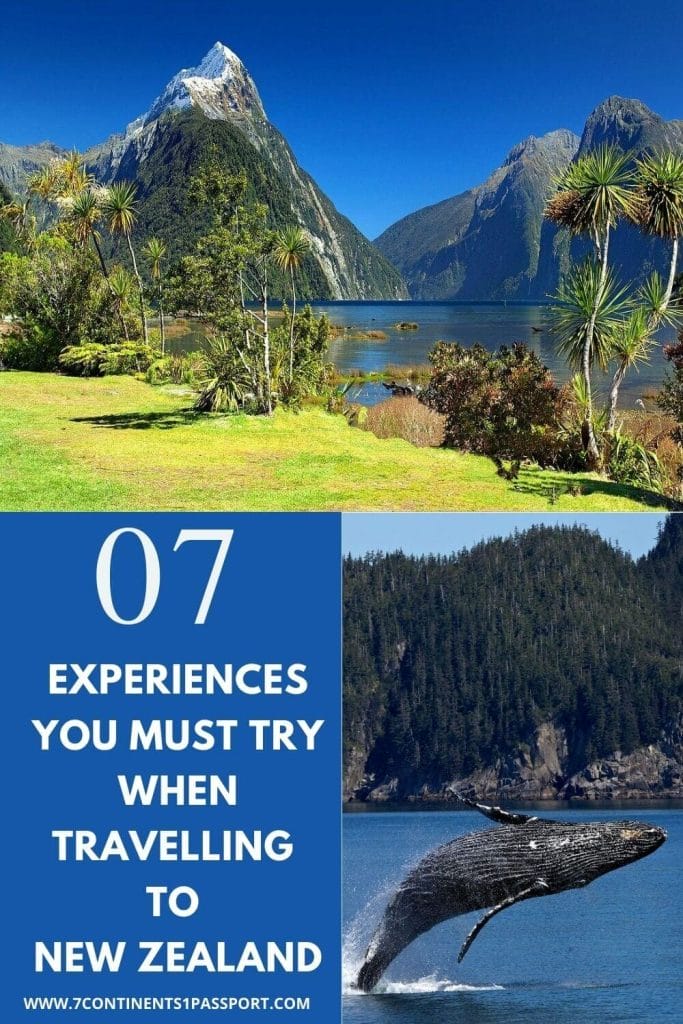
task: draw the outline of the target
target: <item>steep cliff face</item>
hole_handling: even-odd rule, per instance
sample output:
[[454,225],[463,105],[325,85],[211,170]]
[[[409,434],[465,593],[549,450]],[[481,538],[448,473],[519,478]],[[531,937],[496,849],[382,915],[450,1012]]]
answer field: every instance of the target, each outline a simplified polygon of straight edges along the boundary
[[526,298],[531,294],[538,267],[543,209],[554,179],[568,164],[577,152],[579,140],[572,132],[559,130],[538,138],[532,136],[515,146],[502,164],[481,186],[409,216],[391,227],[376,240],[376,245],[402,271],[414,299],[483,299]]
[[[543,208],[552,189],[555,176],[575,157],[605,143],[612,143],[636,157],[647,151],[683,150],[683,120],[666,121],[640,101],[613,96],[601,103],[588,117],[581,138],[565,131],[552,132],[538,140],[533,138],[520,144],[483,185],[403,218],[376,239],[376,244],[404,275],[413,298],[479,300],[511,298],[542,300],[554,292],[570,258],[581,258],[587,251],[586,243],[543,221]],[[653,267],[664,271],[670,254],[661,239],[644,239],[636,229],[621,224],[613,234],[610,256],[619,277],[638,280]]]
[[360,752],[356,750],[356,760],[349,765],[344,795],[345,799],[381,802],[396,800],[435,802],[452,799],[448,788],[452,786],[465,795],[488,801],[589,800],[683,799],[683,719],[679,716],[662,731],[658,741],[626,754],[616,750],[608,757],[593,761],[574,773],[569,773],[570,755],[565,730],[550,722],[540,725],[530,743],[521,745],[516,753],[495,760],[488,766],[464,776],[457,776],[442,786],[433,786],[426,783],[406,789],[395,776],[379,782],[373,777],[362,774]]
[[[407,299],[407,289],[395,268],[334,206],[309,175],[299,165],[285,138],[268,120],[255,83],[239,58],[223,44],[216,43],[196,68],[183,69],[173,77],[147,111],[129,124],[123,133],[111,137],[85,154],[87,163],[101,181],[134,180],[141,186],[138,232],[163,236],[172,255],[187,251],[206,224],[200,213],[187,207],[187,183],[207,153],[208,140],[231,171],[245,170],[252,195],[269,205],[273,228],[296,222],[306,228],[313,246],[302,277],[301,298],[368,299]],[[47,144],[36,147],[0,147],[0,178],[16,193],[21,193],[27,174],[61,154],[60,150]]]

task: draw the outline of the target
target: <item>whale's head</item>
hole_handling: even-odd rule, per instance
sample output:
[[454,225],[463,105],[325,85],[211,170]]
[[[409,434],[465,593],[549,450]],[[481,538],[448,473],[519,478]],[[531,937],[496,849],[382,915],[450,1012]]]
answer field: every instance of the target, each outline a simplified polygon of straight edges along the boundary
[[641,859],[656,851],[667,840],[666,832],[660,828],[641,821],[614,821],[576,825],[578,842],[573,846],[571,859],[573,868],[582,875],[582,881],[588,882],[606,873]]

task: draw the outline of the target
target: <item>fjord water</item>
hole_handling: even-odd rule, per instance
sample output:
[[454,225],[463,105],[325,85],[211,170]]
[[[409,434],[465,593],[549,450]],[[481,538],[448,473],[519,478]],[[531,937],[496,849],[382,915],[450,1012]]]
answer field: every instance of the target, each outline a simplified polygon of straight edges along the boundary
[[600,878],[586,888],[522,903],[506,910],[487,924],[460,965],[456,964],[460,945],[480,914],[453,918],[417,939],[392,964],[374,994],[362,995],[351,987],[374,928],[387,901],[407,872],[427,851],[462,834],[494,825],[470,810],[349,813],[344,816],[344,1024],[549,1024],[575,1024],[579,1021],[613,1024],[651,1024],[683,1020],[683,977],[680,954],[683,937],[683,810],[666,808],[570,809],[537,805],[538,814],[572,821],[633,819],[647,821],[668,831],[668,841],[649,857]]
[[[357,369],[367,372],[382,370],[387,366],[427,364],[429,351],[437,341],[455,341],[469,347],[478,341],[490,350],[517,342],[523,342],[534,351],[559,382],[564,383],[572,375],[564,359],[557,351],[557,339],[547,330],[548,310],[547,305],[512,303],[412,302],[393,302],[370,303],[335,302],[326,304],[315,303],[316,313],[326,312],[334,324],[357,331],[384,331],[389,337],[385,340],[361,340],[342,336],[333,340],[329,350],[331,360],[342,372]],[[628,375],[622,388],[622,407],[633,407],[634,401],[660,388],[667,365],[660,346],[675,339],[675,331],[665,328],[660,333],[649,363]],[[379,385],[365,385],[359,399],[371,403],[386,397],[386,390]],[[402,321],[416,322],[419,329],[412,331],[397,331],[394,325]],[[607,379],[597,374],[598,386],[607,391]]]
[[[337,302],[312,304],[316,314],[326,313],[334,325],[348,331],[332,340],[329,347],[329,359],[342,372],[357,370],[367,373],[393,367],[427,364],[429,352],[437,341],[458,342],[468,347],[478,342],[490,350],[523,341],[552,372],[558,382],[565,383],[572,374],[564,359],[557,351],[557,340],[548,330],[548,305],[515,303],[404,302]],[[649,362],[628,374],[621,388],[621,408],[632,408],[636,400],[646,398],[660,389],[667,366],[661,346],[675,339],[675,330],[665,327],[659,333]],[[190,322],[186,331],[169,339],[168,351],[180,351],[198,348],[204,343],[205,331],[197,322]],[[387,398],[387,392],[381,383],[367,383],[354,389],[351,398],[364,404],[372,404]],[[607,394],[608,377],[596,371],[595,377],[598,393]],[[380,331],[387,335],[386,339],[353,338],[355,332]],[[398,331],[395,324],[402,321],[418,323],[418,330]]]

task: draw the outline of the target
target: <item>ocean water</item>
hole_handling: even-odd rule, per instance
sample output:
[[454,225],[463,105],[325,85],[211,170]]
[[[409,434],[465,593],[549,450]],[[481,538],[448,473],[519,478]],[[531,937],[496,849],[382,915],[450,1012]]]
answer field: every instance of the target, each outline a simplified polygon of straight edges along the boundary
[[467,832],[487,826],[486,820],[470,810],[348,814],[344,815],[344,1024],[592,1024],[658,1024],[683,1020],[683,810],[652,808],[601,810],[540,809],[541,815],[569,820],[639,819],[667,829],[668,841],[651,856],[596,880],[584,889],[527,901],[504,911],[486,925],[459,966],[456,961],[460,945],[480,913],[451,919],[420,937],[393,962],[374,994],[363,995],[351,987],[369,940],[385,904],[410,867],[431,848]]

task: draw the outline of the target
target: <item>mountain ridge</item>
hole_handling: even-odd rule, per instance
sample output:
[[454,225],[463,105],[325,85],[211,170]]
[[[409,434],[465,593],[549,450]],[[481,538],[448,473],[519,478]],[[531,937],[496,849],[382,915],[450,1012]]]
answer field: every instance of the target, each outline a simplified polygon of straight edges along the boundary
[[[139,239],[156,233],[163,237],[173,258],[191,250],[198,235],[209,226],[206,212],[187,208],[185,197],[189,180],[209,154],[203,143],[206,137],[203,121],[214,125],[213,135],[217,153],[234,174],[249,168],[254,176],[249,182],[251,197],[265,203],[271,211],[271,227],[278,229],[294,223],[304,227],[312,244],[300,275],[300,299],[405,299],[409,295],[400,274],[354,225],[340,213],[310,175],[300,167],[289,144],[276,127],[269,122],[255,84],[241,60],[227,47],[218,41],[195,68],[182,69],[174,75],[146,111],[127,125],[123,132],[110,136],[84,154],[87,166],[105,185],[124,178],[139,183],[138,225],[133,236]],[[49,144],[39,147],[0,147],[0,179],[19,195],[29,174],[65,152]],[[155,182],[144,172],[152,166],[157,170]],[[157,190],[165,196],[166,208],[154,197]],[[168,147],[171,135],[176,141],[175,153]],[[168,215],[183,210],[185,220]],[[286,289],[276,272],[273,282]]]
[[538,526],[509,538],[485,540],[468,551],[446,556],[408,557],[399,552],[346,559],[344,569],[344,787],[347,800],[443,799],[449,783],[487,798],[551,799],[683,795],[683,642],[678,625],[683,609],[683,516],[668,517],[654,550],[638,562],[587,528]]
[[[469,300],[512,299],[544,300],[555,290],[571,259],[581,258],[588,250],[583,239],[571,239],[566,232],[543,220],[543,208],[552,191],[554,179],[576,157],[601,144],[610,142],[635,155],[658,149],[683,150],[683,120],[666,121],[640,101],[610,95],[589,114],[580,137],[563,128],[540,137],[550,151],[546,161],[528,169],[527,139],[513,148],[483,184],[401,218],[373,241],[404,275],[413,299]],[[633,227],[623,224],[614,231],[611,255],[617,272],[623,279],[641,279],[651,268],[666,270],[669,252],[661,239],[644,239]],[[495,196],[485,205],[488,223],[482,233],[479,197],[493,188],[514,165],[519,165],[519,179],[507,175],[508,192]],[[460,234],[449,241],[439,232],[438,219],[442,217],[459,220]]]

